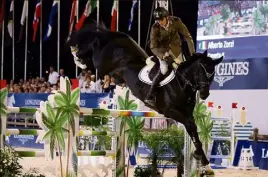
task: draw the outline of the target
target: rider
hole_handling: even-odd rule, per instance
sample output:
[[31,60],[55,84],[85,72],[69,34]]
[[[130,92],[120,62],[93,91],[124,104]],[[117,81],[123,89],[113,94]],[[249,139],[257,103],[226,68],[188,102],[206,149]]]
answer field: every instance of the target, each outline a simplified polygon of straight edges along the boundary
[[190,55],[191,55],[195,52],[194,45],[191,35],[186,27],[183,23],[179,17],[169,16],[168,11],[163,7],[159,7],[154,10],[154,16],[155,22],[152,27],[150,37],[150,48],[153,54],[157,56],[160,62],[160,69],[154,78],[150,89],[144,102],[152,106],[155,106],[154,97],[155,89],[158,85],[162,78],[168,71],[168,66],[166,61],[170,59],[174,60],[178,64],[183,61],[182,52],[182,41],[180,35],[186,40],[188,47]]

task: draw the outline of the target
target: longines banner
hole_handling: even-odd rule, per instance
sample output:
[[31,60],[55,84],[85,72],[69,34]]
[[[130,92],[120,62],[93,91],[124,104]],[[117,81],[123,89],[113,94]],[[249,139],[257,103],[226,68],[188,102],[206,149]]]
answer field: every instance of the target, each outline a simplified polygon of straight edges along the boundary
[[266,58],[261,58],[257,59],[248,59],[230,60],[226,60],[221,63],[216,67],[214,81],[211,86],[211,89],[214,90],[224,89],[225,90],[232,90],[255,89],[267,89],[268,87],[268,59]]
[[[9,94],[8,97],[8,106],[15,107],[39,107],[41,101],[46,101],[48,97],[49,94]],[[103,101],[105,104],[109,104],[110,102],[110,97],[108,93],[93,93],[91,94],[81,94],[80,101],[80,106],[83,107],[97,108]]]

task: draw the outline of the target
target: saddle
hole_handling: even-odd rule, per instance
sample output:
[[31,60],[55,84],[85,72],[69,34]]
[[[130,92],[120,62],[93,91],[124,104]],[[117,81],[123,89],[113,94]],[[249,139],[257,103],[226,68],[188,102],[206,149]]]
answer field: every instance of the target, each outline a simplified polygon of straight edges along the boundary
[[[158,58],[154,57],[155,56],[151,56],[146,59],[146,65],[141,69],[139,74],[138,76],[140,81],[141,81],[151,86],[153,78],[155,77],[157,73],[160,69],[160,64]],[[160,84],[159,82],[159,87],[161,87],[167,84],[172,81],[175,77],[176,70],[178,66],[175,67],[171,64],[175,61],[172,60],[170,61],[168,61],[168,71],[161,79]]]
[[[146,63],[147,65],[152,67],[148,74],[149,77],[151,81],[152,80],[160,69],[160,63],[158,59],[154,56],[153,57],[149,57],[146,61]],[[168,72],[161,78],[161,82],[162,81],[168,77],[174,69],[178,69],[176,68],[172,65],[174,61],[173,60],[169,60],[167,61],[168,67]]]

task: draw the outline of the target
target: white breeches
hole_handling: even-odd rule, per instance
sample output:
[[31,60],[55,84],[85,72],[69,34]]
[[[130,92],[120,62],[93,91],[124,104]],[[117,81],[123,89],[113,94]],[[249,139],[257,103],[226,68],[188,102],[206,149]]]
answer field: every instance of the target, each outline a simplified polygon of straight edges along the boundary
[[[160,70],[163,75],[165,75],[168,71],[168,65],[166,61],[164,60],[162,60],[158,58],[160,63]],[[175,59],[174,58],[173,68],[177,68],[178,66],[178,64],[182,63],[184,61],[182,53]],[[168,55],[168,53],[164,54],[167,55]]]
[[168,69],[168,65],[166,61],[165,60],[159,59],[160,66],[160,70],[163,75],[165,75],[167,73]]

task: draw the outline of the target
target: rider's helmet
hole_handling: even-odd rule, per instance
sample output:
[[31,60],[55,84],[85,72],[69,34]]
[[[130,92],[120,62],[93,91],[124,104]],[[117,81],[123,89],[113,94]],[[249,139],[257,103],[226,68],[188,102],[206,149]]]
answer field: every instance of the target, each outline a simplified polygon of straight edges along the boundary
[[162,20],[166,17],[168,17],[169,13],[168,14],[168,10],[167,10],[163,7],[157,7],[154,11],[153,15],[155,20]]

